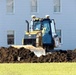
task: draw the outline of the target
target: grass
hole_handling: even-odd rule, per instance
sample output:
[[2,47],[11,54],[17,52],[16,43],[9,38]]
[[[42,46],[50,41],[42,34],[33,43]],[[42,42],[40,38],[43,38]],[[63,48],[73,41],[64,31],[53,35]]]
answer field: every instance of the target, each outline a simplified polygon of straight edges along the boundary
[[21,64],[17,63],[13,63],[15,64],[11,63],[6,64],[8,63],[3,64],[5,63],[1,64],[0,65],[0,75],[76,75],[76,63],[19,63]]

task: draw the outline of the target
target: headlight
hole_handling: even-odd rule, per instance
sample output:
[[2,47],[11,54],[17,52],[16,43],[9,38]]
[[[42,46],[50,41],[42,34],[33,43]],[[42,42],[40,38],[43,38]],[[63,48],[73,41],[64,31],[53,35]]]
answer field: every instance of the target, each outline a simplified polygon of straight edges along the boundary
[[31,36],[29,33],[29,38]]

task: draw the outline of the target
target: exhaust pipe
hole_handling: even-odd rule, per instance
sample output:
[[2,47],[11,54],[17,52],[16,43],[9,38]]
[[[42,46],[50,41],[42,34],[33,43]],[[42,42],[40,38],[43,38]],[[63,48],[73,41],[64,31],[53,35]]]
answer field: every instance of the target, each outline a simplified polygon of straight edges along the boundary
[[27,32],[29,32],[29,23],[26,19],[27,27]]

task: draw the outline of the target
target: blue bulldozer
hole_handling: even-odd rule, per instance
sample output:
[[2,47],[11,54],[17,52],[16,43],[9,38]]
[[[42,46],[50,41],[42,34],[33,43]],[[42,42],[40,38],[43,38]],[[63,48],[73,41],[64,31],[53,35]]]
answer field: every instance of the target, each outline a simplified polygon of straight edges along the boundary
[[[25,45],[31,45],[35,47],[35,48],[39,48],[40,47],[44,49],[44,52],[47,52],[49,50],[50,51],[54,49],[55,48],[59,47],[60,43],[58,35],[56,33],[56,28],[54,19],[50,19],[50,16],[48,15],[47,14],[45,18],[38,18],[34,15],[33,14],[32,19],[30,24],[26,19],[27,27],[27,31],[26,31],[22,42],[24,46]],[[35,49],[32,51],[36,52],[38,51],[35,51]],[[40,48],[38,53],[41,51]],[[41,54],[42,56],[42,53]]]

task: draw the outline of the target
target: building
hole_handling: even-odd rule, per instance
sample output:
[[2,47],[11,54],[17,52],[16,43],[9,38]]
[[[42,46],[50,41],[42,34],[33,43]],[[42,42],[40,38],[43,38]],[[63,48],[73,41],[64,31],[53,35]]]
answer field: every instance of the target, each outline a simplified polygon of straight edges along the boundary
[[59,48],[64,49],[75,49],[76,47],[76,1],[74,0],[71,1],[67,0],[68,1],[64,0],[45,0],[47,1],[43,0],[20,0],[22,1],[16,0],[0,0],[0,46],[6,46],[6,47],[12,44],[18,45],[16,44],[22,44],[22,39],[24,36],[24,34],[26,30],[26,25],[25,20],[29,20],[29,23],[31,19],[31,15],[33,15],[33,14],[37,16],[38,17],[44,17],[46,15],[50,15],[50,19],[51,18],[55,19],[56,23],[57,32],[60,38],[61,42],[61,47]]

